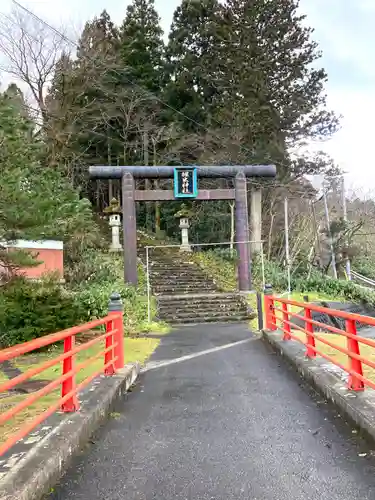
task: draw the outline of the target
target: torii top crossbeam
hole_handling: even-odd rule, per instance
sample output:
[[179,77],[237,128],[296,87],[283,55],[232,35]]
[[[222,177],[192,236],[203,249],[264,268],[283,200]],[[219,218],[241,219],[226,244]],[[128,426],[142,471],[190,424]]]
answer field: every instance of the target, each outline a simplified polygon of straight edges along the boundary
[[[111,179],[122,178],[124,174],[128,173],[132,174],[135,178],[173,178],[174,174],[175,166],[91,166],[89,169],[89,176],[94,179]],[[205,178],[213,178],[234,177],[241,172],[247,177],[253,177],[274,178],[276,175],[276,167],[273,165],[255,165],[233,166],[196,166],[190,165],[196,169],[198,177]]]

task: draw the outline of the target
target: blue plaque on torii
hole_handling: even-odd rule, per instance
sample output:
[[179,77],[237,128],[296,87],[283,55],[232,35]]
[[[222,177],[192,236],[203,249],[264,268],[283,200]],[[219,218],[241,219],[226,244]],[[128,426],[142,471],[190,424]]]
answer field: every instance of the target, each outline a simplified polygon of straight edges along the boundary
[[174,194],[175,198],[193,198],[197,197],[198,193],[197,171],[196,167],[174,167]]

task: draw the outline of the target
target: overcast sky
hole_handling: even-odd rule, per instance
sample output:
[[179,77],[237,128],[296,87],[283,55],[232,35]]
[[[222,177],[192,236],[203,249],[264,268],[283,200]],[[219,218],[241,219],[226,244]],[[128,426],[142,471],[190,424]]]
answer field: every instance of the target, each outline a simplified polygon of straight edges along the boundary
[[[319,42],[323,55],[322,63],[329,75],[329,82],[327,87],[328,103],[337,113],[343,115],[341,131],[325,144],[313,144],[311,148],[322,149],[332,156],[344,171],[348,171],[347,180],[348,187],[359,187],[362,191],[375,190],[375,161],[373,157],[375,102],[375,0],[301,0],[301,10],[307,14],[309,25],[315,28],[315,39]],[[22,4],[31,9],[37,14],[55,25],[68,22],[75,26],[80,26],[88,19],[99,14],[105,8],[116,22],[120,22],[125,14],[126,7],[130,2],[126,0],[21,0]],[[180,0],[155,0],[156,7],[161,17],[164,30],[168,31],[173,13]],[[0,0],[0,11],[6,12],[11,6],[11,0]]]

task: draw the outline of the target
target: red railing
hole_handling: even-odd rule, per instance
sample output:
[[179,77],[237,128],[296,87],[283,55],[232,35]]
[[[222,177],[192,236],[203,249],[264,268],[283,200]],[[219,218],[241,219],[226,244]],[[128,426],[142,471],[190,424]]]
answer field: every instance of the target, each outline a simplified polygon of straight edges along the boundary
[[[360,348],[361,344],[375,349],[375,340],[357,335],[357,323],[369,326],[375,326],[375,318],[346,312],[319,306],[305,302],[299,302],[269,295],[264,295],[265,329],[272,331],[277,330],[283,331],[283,341],[296,340],[306,346],[306,357],[313,358],[318,355],[332,363],[348,373],[348,388],[354,391],[361,391],[367,386],[375,390],[375,382],[364,376],[363,371],[363,365],[375,370],[375,363],[365,356],[361,355]],[[339,318],[345,321],[345,330],[312,319],[312,312],[322,313],[334,318]],[[343,364],[334,357],[316,347],[317,340],[326,346],[348,357],[348,365]],[[336,344],[321,333],[323,332],[337,334],[346,338],[346,348]],[[291,307],[302,309],[304,315],[291,311]],[[293,322],[294,318],[303,322],[303,327]],[[303,333],[303,338],[295,334],[295,331]],[[320,330],[320,334],[314,330]]]
[[[0,457],[17,442],[28,435],[33,429],[58,410],[65,412],[76,412],[79,408],[78,393],[96,377],[103,373],[108,376],[113,375],[124,366],[124,342],[123,315],[121,311],[109,312],[106,317],[21,344],[0,351],[0,362],[11,360],[45,347],[54,345],[59,342],[63,342],[63,353],[30,369],[0,385],[0,394],[8,391],[38,375],[56,365],[61,364],[61,374],[42,388],[32,393],[6,411],[0,414],[0,427],[45,396],[50,394],[60,387],[61,395],[44,411],[22,425],[23,426],[4,441],[0,446]],[[76,336],[80,334],[105,325],[105,333],[100,332],[90,340],[80,345],[76,345]],[[76,376],[100,358],[104,359],[101,367],[89,375],[77,385]],[[102,350],[89,358],[77,364],[76,359],[77,355],[100,343],[104,344]]]
[[[313,358],[318,355],[332,363],[348,373],[348,388],[355,391],[362,391],[367,386],[375,390],[375,382],[364,375],[363,369],[368,367],[375,370],[375,363],[367,356],[361,355],[360,346],[375,348],[375,340],[357,335],[357,324],[375,327],[375,318],[322,307],[305,302],[300,302],[270,295],[264,295],[265,329],[272,331],[279,330],[283,332],[283,341],[294,340],[300,342],[306,346],[306,357]],[[316,312],[326,314],[333,318],[339,318],[345,321],[345,329],[338,328],[312,319],[312,312]],[[323,350],[317,348],[316,341],[341,354],[347,356],[348,364],[346,365]],[[336,334],[346,338],[346,348],[334,343],[324,332]],[[291,311],[292,307],[304,310],[303,314]],[[295,324],[292,319],[297,319],[305,325]],[[304,333],[302,337],[295,334],[295,331]]]

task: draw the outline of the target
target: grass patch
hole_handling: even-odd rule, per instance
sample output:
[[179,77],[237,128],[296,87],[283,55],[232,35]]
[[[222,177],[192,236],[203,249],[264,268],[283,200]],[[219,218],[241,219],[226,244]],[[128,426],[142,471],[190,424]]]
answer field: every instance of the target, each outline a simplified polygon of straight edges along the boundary
[[[304,301],[304,296],[307,295],[310,302],[329,301],[336,301],[338,302],[346,300],[342,297],[333,297],[326,294],[316,292],[304,293],[296,292],[292,292],[290,296],[290,300],[297,301],[303,303]],[[297,313],[301,310],[300,306],[289,305],[289,311],[293,313]],[[276,310],[276,315],[278,318],[282,318],[282,313]],[[282,298],[288,299],[288,294],[280,295],[276,294]],[[276,303],[276,307],[281,308],[281,303]]]
[[[60,388],[37,401],[5,424],[0,427],[0,443],[4,442],[10,435],[16,432],[24,425],[43,412],[60,397]],[[138,361],[143,364],[156,348],[160,341],[153,338],[126,338],[124,340],[124,345],[125,363]],[[56,357],[63,352],[63,346],[54,346],[47,352],[22,356],[15,365],[23,371],[39,366],[43,363]],[[79,383],[103,367],[103,358],[102,356],[77,374],[77,383]],[[22,401],[29,395],[23,395],[6,396],[0,400],[0,413],[3,413]],[[100,353],[103,349],[103,342],[81,352],[76,355],[76,362],[80,363]],[[49,368],[38,375],[33,380],[43,380],[54,381],[61,373],[61,364]],[[0,383],[7,380],[5,376],[1,373],[0,378]]]
[[214,252],[207,251],[205,252],[200,252],[192,253],[190,258],[204,270],[208,276],[212,278],[219,288],[226,292],[232,292],[237,290],[237,266],[235,262],[231,262],[217,256]]
[[[316,348],[323,353],[333,358],[337,362],[349,369],[349,359],[346,354],[342,353],[318,340],[316,340]],[[322,333],[320,332],[317,334],[322,338],[339,347],[343,348],[347,348],[347,339],[343,335]],[[365,358],[375,363],[375,349],[366,345],[360,344],[360,354]],[[375,370],[367,365],[363,364],[363,372],[365,377],[375,383]],[[302,332],[294,330],[293,335],[297,337],[304,343],[306,343],[306,335]],[[330,362],[324,358],[317,355],[317,358],[323,359],[328,362]]]
[[[324,354],[329,356],[338,363],[347,368],[349,368],[349,359],[347,355],[327,345],[323,342],[316,340],[316,348]],[[306,293],[296,293],[291,293],[291,300],[303,302],[303,296],[308,294],[309,302],[315,302],[323,300],[330,301],[344,302],[346,299],[341,296],[332,297],[327,294],[312,292]],[[343,348],[347,348],[347,340],[345,336],[337,334],[318,332],[317,334],[323,339],[328,341],[336,346]],[[369,346],[360,344],[360,354],[364,357],[375,363],[375,349]],[[375,383],[375,370],[367,365],[363,364],[363,368],[364,376]],[[298,330],[292,330],[292,334],[299,339],[302,343],[306,344],[306,334]],[[299,312],[301,308],[297,306],[289,306],[289,310],[295,313]],[[276,314],[278,318],[281,318],[282,314],[278,311]],[[330,362],[322,357],[318,356],[317,357],[328,362]]]

